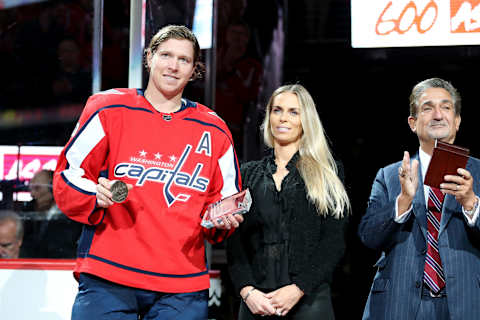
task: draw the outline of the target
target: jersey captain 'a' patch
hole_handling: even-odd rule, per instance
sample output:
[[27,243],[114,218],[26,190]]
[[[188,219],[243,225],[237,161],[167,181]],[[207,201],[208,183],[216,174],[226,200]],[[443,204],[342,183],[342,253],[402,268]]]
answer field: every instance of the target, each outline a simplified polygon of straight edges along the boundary
[[204,131],[195,151],[196,153],[200,154],[204,153],[207,156],[211,157],[211,135],[209,131]]

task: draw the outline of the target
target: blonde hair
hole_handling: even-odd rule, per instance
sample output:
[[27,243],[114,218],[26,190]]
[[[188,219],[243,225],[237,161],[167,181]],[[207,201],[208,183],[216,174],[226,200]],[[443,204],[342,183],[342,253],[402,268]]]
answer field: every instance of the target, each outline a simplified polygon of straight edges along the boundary
[[273,148],[274,144],[274,139],[270,125],[270,114],[273,102],[275,97],[282,93],[289,92],[297,96],[301,110],[300,115],[303,132],[299,146],[299,159],[297,163],[297,168],[306,186],[308,199],[315,205],[317,212],[321,215],[325,216],[330,212],[331,215],[338,219],[343,217],[345,211],[350,211],[350,202],[344,186],[337,174],[338,170],[329,147],[322,124],[318,115],[313,99],[306,89],[300,84],[282,86],[275,90],[267,104],[265,117],[261,127],[266,145]]

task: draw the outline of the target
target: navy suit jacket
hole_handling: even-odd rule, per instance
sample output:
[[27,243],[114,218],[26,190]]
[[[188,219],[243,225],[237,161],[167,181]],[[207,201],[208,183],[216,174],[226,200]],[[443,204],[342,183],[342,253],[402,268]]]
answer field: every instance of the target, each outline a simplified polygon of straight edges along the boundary
[[[421,169],[419,164],[419,185],[412,204],[413,208],[407,220],[401,224],[394,221],[396,199],[401,190],[398,173],[401,162],[397,162],[379,170],[373,185],[366,213],[361,219],[358,232],[363,243],[370,248],[382,251],[382,255],[376,264],[377,269],[362,319],[374,319],[411,320],[415,318],[419,309],[427,244],[427,214]],[[472,227],[468,225],[461,206],[453,196],[447,194],[444,201],[439,236],[439,250],[446,278],[446,291],[449,311],[451,319],[472,320],[480,320],[480,217]],[[469,158],[466,169],[471,173],[474,179],[473,189],[476,195],[480,195],[480,159]]]

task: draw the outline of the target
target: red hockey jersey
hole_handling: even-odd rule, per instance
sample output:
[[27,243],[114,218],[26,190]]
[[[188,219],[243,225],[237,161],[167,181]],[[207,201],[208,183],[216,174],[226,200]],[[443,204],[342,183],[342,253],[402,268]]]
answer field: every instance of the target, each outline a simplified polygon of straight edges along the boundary
[[[54,178],[54,196],[59,208],[72,219],[86,224],[79,242],[77,263],[75,273],[86,272],[122,285],[162,292],[193,292],[210,287],[205,255],[204,239],[214,242],[222,241],[230,233],[224,230],[206,229],[200,226],[201,218],[207,205],[241,190],[241,177],[230,133],[224,122],[211,110],[203,105],[182,99],[182,108],[177,112],[168,114],[157,112],[144,97],[142,90],[130,89],[112,89],[90,97],[69,142],[61,153]],[[113,180],[121,180],[134,186],[125,202],[115,204],[106,209],[96,207],[96,184],[100,176]]]

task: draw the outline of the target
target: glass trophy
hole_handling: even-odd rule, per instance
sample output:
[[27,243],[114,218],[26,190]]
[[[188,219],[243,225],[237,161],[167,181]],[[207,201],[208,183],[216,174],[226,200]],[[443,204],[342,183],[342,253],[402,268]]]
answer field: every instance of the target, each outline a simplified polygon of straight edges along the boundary
[[[250,193],[248,188],[240,192],[232,195],[214,203],[208,206],[202,220],[201,225],[206,228],[210,228],[214,227],[212,220],[217,219],[224,215],[231,214],[243,214],[249,211],[252,201]],[[219,223],[222,220],[217,220]]]

